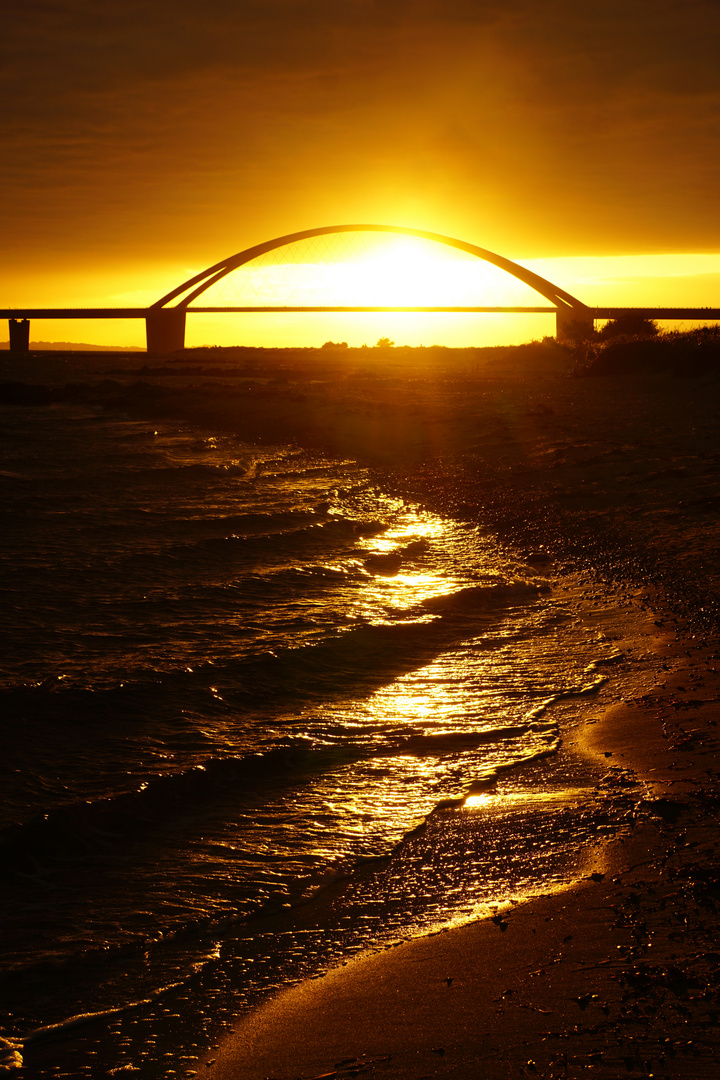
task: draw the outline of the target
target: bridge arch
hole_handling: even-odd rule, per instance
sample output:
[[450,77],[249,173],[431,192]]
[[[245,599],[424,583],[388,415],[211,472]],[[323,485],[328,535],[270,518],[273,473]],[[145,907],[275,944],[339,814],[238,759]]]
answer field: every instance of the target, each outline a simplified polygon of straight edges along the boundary
[[[326,226],[285,235],[245,249],[213,265],[179,285],[150,306],[146,317],[148,352],[172,352],[184,347],[185,318],[190,304],[229,273],[269,252],[303,240],[340,233],[371,232],[412,236],[458,249],[496,266],[527,285],[551,303],[556,309],[558,339],[566,336],[574,323],[592,327],[592,313],[586,305],[548,280],[504,257],[476,245],[440,234],[402,226],[370,224],[347,224]],[[174,300],[179,300],[174,306],[167,306]]]

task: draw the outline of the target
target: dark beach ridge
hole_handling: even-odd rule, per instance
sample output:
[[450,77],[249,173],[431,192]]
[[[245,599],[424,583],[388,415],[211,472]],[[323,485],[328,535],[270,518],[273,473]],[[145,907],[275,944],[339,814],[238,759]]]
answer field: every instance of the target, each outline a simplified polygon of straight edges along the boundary
[[[641,348],[618,372],[606,358],[578,357],[550,343],[498,350],[214,350],[163,361],[136,357],[88,362],[80,357],[32,357],[25,372],[4,359],[3,412],[80,410],[241,434],[247,442],[286,443],[359,464],[386,496],[491,536],[516,579],[536,588],[543,620],[514,596],[501,641],[511,674],[526,651],[538,669],[564,648],[576,666],[548,703],[538,682],[534,718],[503,725],[534,732],[521,751],[446,786],[420,826],[401,835],[392,851],[356,864],[350,873],[220,933],[218,956],[198,958],[195,973],[134,1008],[84,1009],[24,1032],[9,1023],[5,1059],[28,1076],[139,1074],[146,1076],[222,1075],[227,1077],[396,1076],[715,1076],[720,986],[715,948],[720,881],[717,845],[717,733],[720,467],[718,369],[703,339],[692,354],[664,354],[652,364]],[[460,649],[459,614],[443,612],[444,639],[422,644],[424,663]],[[61,973],[47,964],[26,977],[21,994],[60,993]],[[404,569],[397,549],[369,552],[367,566],[395,581]],[[417,752],[413,741],[389,759],[394,773]],[[455,594],[455,606],[478,601],[467,584]],[[482,614],[485,638],[497,633],[495,615]],[[518,696],[532,684],[532,672],[523,671]],[[426,610],[435,616],[444,600],[429,598]],[[467,750],[455,741],[442,761]]]

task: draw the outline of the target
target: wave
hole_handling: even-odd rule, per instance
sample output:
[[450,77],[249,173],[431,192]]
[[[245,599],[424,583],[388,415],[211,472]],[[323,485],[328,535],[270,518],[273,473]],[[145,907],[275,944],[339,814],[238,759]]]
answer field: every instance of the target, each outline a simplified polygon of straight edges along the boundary
[[203,533],[222,533],[228,535],[251,536],[257,534],[268,535],[301,529],[306,526],[317,524],[321,518],[316,510],[311,508],[281,511],[251,512],[247,513],[215,516],[208,513],[196,518],[175,518],[172,523],[172,528],[181,531]]
[[261,797],[265,788],[285,785],[295,789],[315,776],[370,757],[410,753],[417,757],[458,753],[484,744],[514,738],[528,730],[528,725],[513,725],[486,731],[432,735],[415,735],[371,747],[350,743],[311,748],[306,742],[282,746],[242,756],[210,758],[183,771],[157,775],[143,781],[137,789],[98,799],[84,799],[56,807],[21,824],[8,827],[0,838],[0,862],[6,874],[37,873],[38,863],[45,865],[80,860],[136,838],[146,836],[151,829],[179,817],[209,813],[219,804]]
[[253,790],[262,789],[269,784],[295,786],[312,775],[358,759],[367,754],[359,746],[310,749],[306,746],[285,746],[245,756],[209,759],[184,771],[157,775],[143,782],[138,789],[95,800],[84,800],[57,807],[22,824],[8,828],[0,840],[0,862],[6,874],[37,871],[38,859],[45,864],[60,862],[66,867],[69,860],[78,860],[131,839],[145,836],[152,827],[187,814],[197,815],[219,803],[246,797]]
[[469,586],[448,594],[431,598],[422,602],[423,607],[433,613],[445,614],[526,603],[535,599],[541,594],[550,591],[550,587],[545,583],[523,580],[507,582],[503,581],[489,584]]
[[493,744],[520,737],[531,730],[532,725],[527,723],[500,726],[485,730],[412,735],[388,747],[387,753],[409,753],[418,757],[460,753],[475,749],[483,745]]
[[[289,696],[301,701],[363,692],[422,664],[470,633],[469,620],[479,619],[475,629],[487,627],[486,616],[535,601],[545,587],[531,582],[506,582],[468,587],[420,602],[416,608],[388,613],[384,623],[366,623],[346,629],[337,626],[329,635],[308,605],[314,593],[320,598],[328,588],[334,596],[339,585],[356,586],[368,579],[360,563],[337,568],[310,564],[264,573],[247,573],[239,586],[202,599],[194,585],[186,597],[178,590],[172,602],[161,601],[158,612],[154,606],[128,609],[128,627],[144,612],[145,618],[173,624],[190,603],[196,611],[207,607],[234,620],[251,617],[256,608],[264,614],[264,627],[276,636],[267,651],[228,659],[214,645],[215,659],[173,669],[153,668],[123,669],[122,683],[113,685],[111,673],[91,686],[78,685],[75,678],[49,676],[39,685],[10,687],[0,692],[1,712],[13,725],[20,715],[35,721],[50,720],[79,723],[102,714],[105,724],[125,720],[134,709],[133,724],[142,723],[143,713],[160,717],[177,706],[182,695],[186,706],[219,708],[216,687],[227,701],[267,713]],[[121,641],[143,647],[144,636],[126,629]],[[298,645],[285,646],[282,641],[296,639],[303,628],[307,636]],[[242,643],[234,631],[230,651],[237,653]],[[476,648],[493,646],[489,639]],[[258,649],[252,637],[247,648]]]
[[207,519],[202,522],[171,522],[166,526],[161,522],[155,535],[149,535],[146,550],[122,550],[117,553],[116,565],[140,576],[171,570],[174,578],[182,572],[206,574],[216,572],[218,566],[225,568],[236,567],[243,573],[262,563],[272,565],[306,559],[313,556],[325,559],[351,551],[358,540],[378,535],[388,527],[383,523],[371,520],[355,520],[331,517],[320,521],[314,512],[292,512],[240,515],[235,517]]
[[[114,468],[111,464],[107,472],[117,471],[124,479],[129,476],[133,484],[148,483],[163,485],[198,480],[205,482],[209,479],[244,481],[249,485],[290,481],[296,485],[308,481],[320,480],[331,481],[338,473],[338,465],[334,461],[323,464],[302,464],[303,454],[294,454],[298,465],[292,466],[293,455],[289,453],[279,461],[271,458],[259,460],[254,452],[240,455],[241,460],[233,459],[193,461],[160,461],[149,456],[135,455],[135,461],[122,461]],[[207,453],[208,447],[204,445],[196,448]],[[145,464],[153,460],[154,464]]]
[[[149,467],[138,466],[129,473],[135,486],[144,483],[165,487],[169,484],[185,484],[189,481],[195,480],[205,482],[210,478],[226,479],[231,477],[236,481],[244,481],[249,485],[255,484],[256,470],[253,463],[225,462],[190,462],[192,463],[160,464]],[[124,463],[115,470],[107,469],[109,475],[114,471],[126,481],[128,476],[128,466]]]
[[[551,696],[530,710],[521,723],[461,731],[396,734],[389,728],[383,737],[364,742],[349,740],[350,731],[342,732],[343,742],[312,745],[309,735],[287,739],[286,743],[244,754],[210,757],[185,769],[138,778],[136,788],[101,798],[81,798],[49,809],[22,824],[10,825],[0,837],[0,862],[6,874],[36,872],[38,865],[82,859],[146,835],[165,822],[211,814],[216,807],[238,802],[260,802],[266,788],[303,786],[319,774],[374,757],[402,755],[419,757],[455,755],[487,745],[515,741],[530,733],[555,740],[555,725],[538,722],[548,706],[565,694]],[[284,658],[266,658],[276,684],[280,665],[292,663],[292,672],[285,672],[289,685],[297,695],[300,681],[294,654],[309,683],[313,682],[307,654],[312,654],[327,698],[326,672],[332,672],[333,687],[340,679],[339,693],[346,693],[351,664],[358,664],[358,642],[363,639],[366,649],[362,661],[363,676],[377,677],[379,663],[387,664],[392,636],[420,639],[427,625],[410,627],[371,627],[344,637],[353,637],[353,645],[342,660],[337,650],[349,642],[328,643],[322,648],[290,651]],[[569,693],[590,693],[603,681],[602,677]],[[418,652],[405,663],[409,669],[417,667]]]

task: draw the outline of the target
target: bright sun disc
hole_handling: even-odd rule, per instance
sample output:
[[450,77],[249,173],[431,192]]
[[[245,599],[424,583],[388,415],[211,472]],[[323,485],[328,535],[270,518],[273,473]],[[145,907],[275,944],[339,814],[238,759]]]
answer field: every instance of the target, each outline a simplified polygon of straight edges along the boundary
[[240,267],[209,288],[198,300],[198,306],[410,306],[528,306],[546,303],[537,293],[506,272],[468,253],[434,242],[414,237],[388,237],[381,234],[356,234],[350,233],[301,241],[270,252]]

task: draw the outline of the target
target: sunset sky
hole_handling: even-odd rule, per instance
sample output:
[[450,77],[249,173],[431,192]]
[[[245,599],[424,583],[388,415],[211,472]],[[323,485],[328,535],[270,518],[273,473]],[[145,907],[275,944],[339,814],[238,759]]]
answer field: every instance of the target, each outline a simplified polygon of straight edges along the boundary
[[[2,39],[2,203],[0,305],[146,304],[205,266],[255,243],[298,230],[347,221],[407,225],[465,239],[532,267],[588,303],[720,305],[720,4],[715,0],[501,0],[162,0],[6,0]],[[32,338],[143,343],[143,324],[33,324]],[[289,341],[320,344],[333,331],[348,339],[390,324],[304,324],[296,321],[272,332]],[[257,343],[271,323],[232,323],[221,330],[189,320],[189,338]]]

